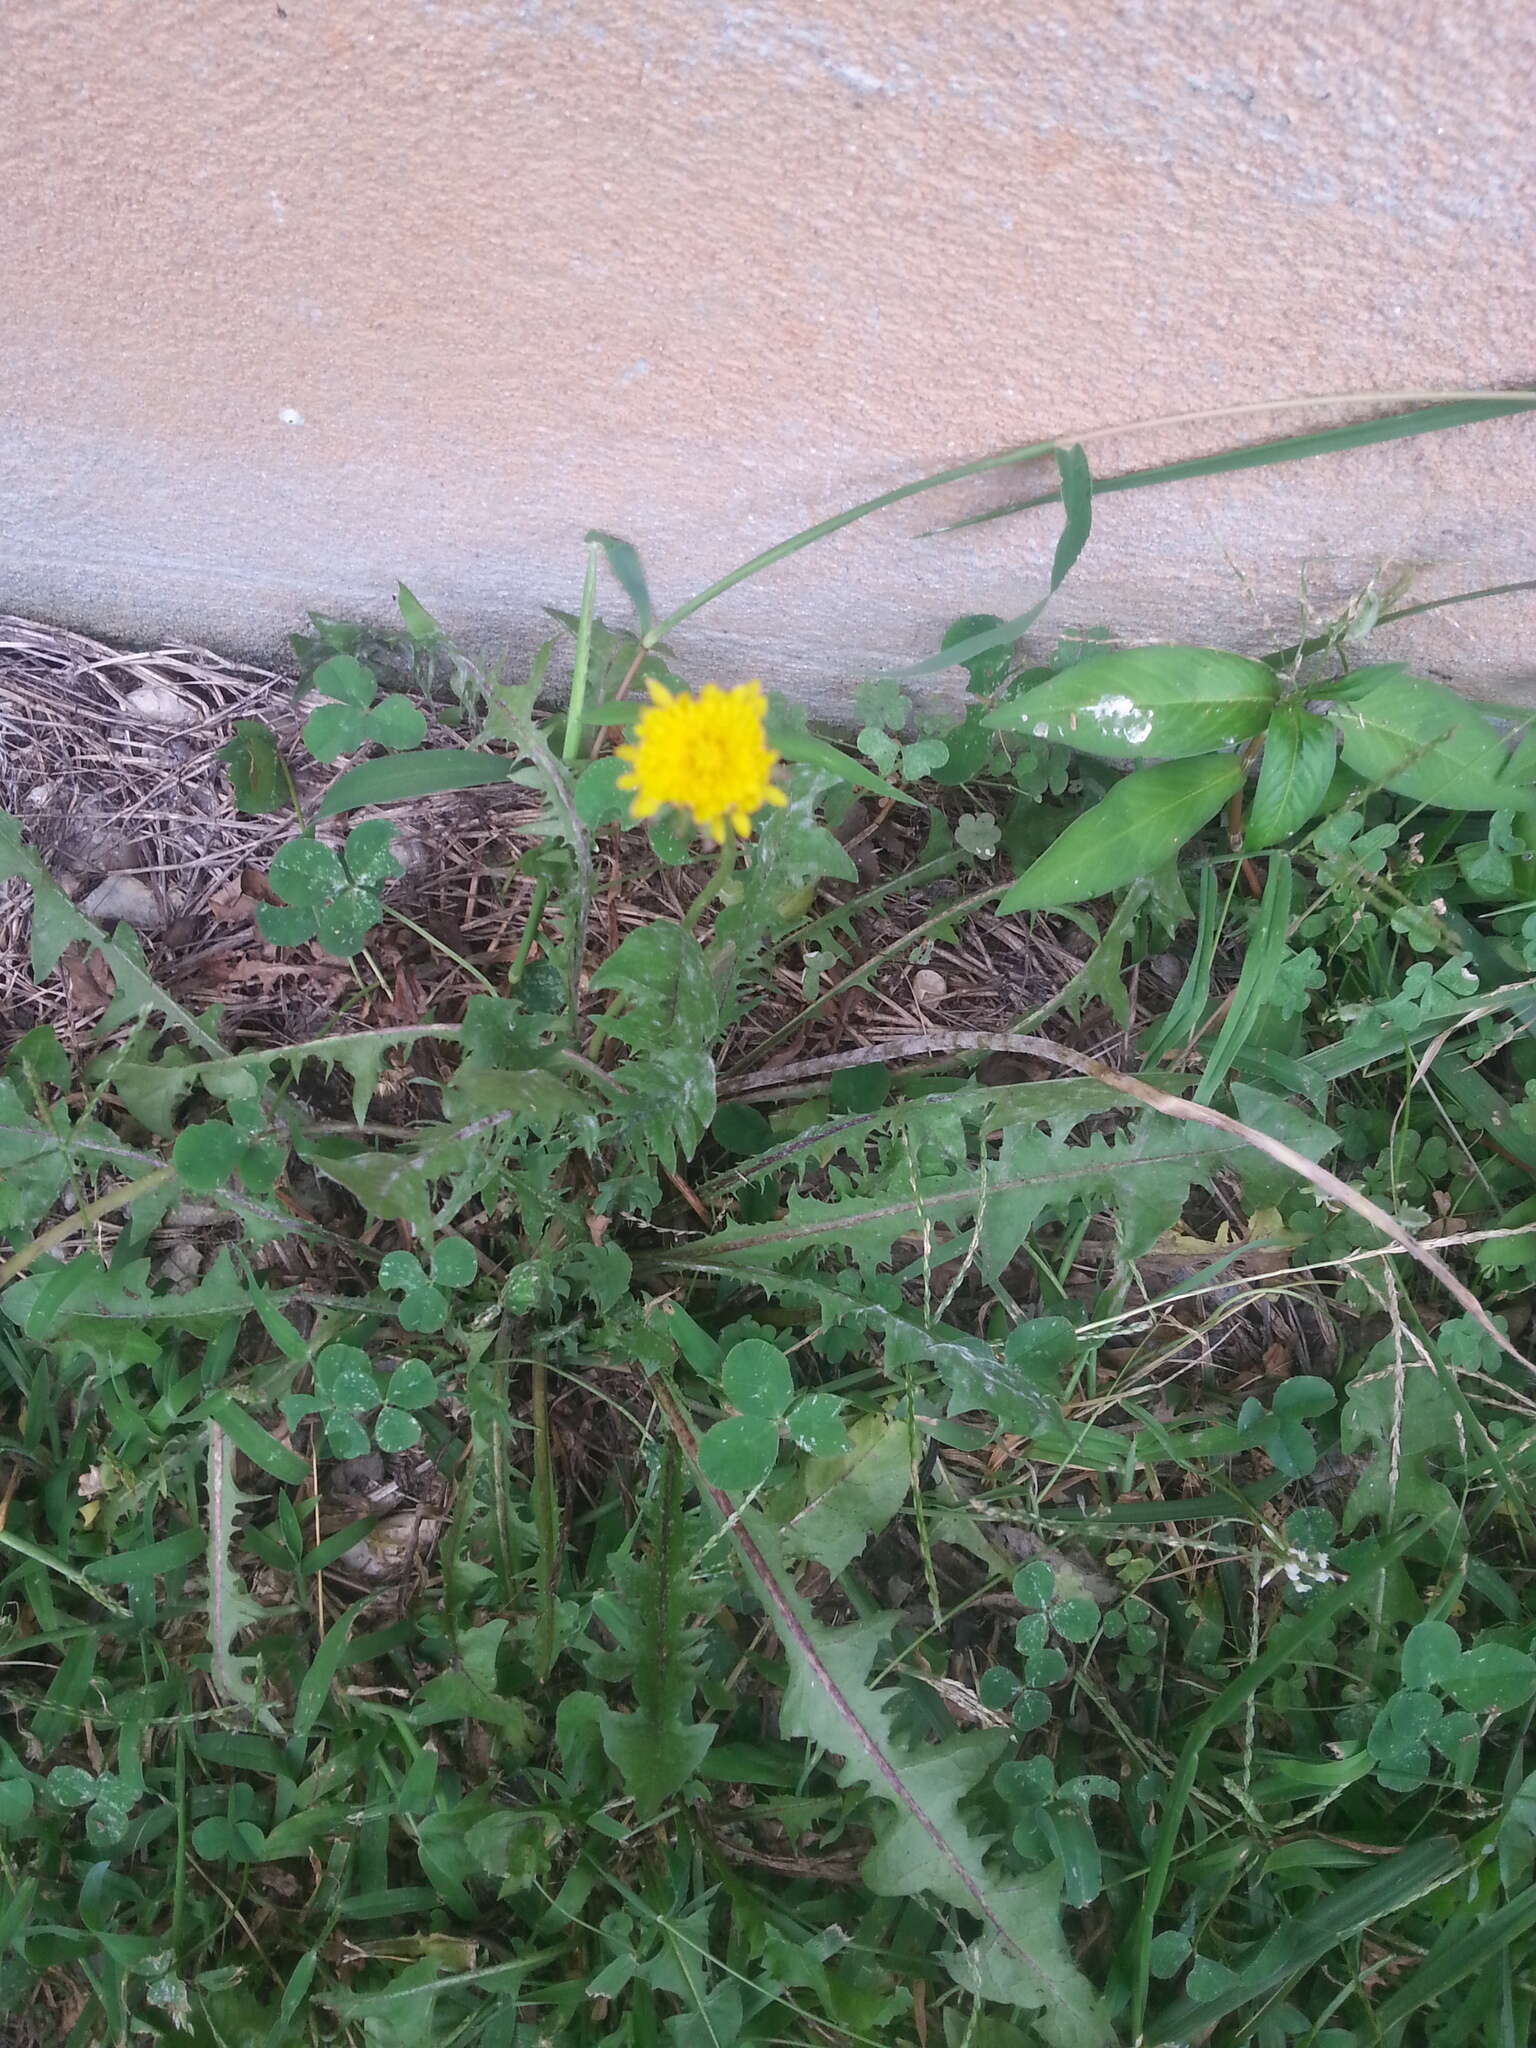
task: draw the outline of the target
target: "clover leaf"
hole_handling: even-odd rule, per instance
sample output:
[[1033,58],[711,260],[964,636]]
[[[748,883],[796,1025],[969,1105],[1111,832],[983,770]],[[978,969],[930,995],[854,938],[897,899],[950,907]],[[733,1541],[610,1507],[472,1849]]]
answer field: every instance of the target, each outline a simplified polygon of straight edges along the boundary
[[1316,1444],[1306,1425],[1307,1419],[1325,1414],[1335,1406],[1336,1395],[1330,1383],[1314,1376],[1303,1375],[1283,1381],[1275,1392],[1269,1412],[1256,1397],[1245,1401],[1237,1417],[1237,1428],[1245,1444],[1262,1449],[1282,1476],[1293,1481],[1311,1475],[1319,1457]]
[[377,890],[403,871],[389,849],[393,828],[389,820],[370,820],[352,830],[342,855],[307,833],[284,844],[273,858],[267,881],[282,904],[256,906],[256,921],[263,937],[275,945],[293,946],[315,938],[328,953],[344,958],[356,953],[384,915]]
[[449,1311],[448,1292],[467,1286],[478,1273],[478,1262],[472,1247],[460,1239],[447,1239],[438,1244],[431,1255],[431,1278],[414,1254],[404,1251],[389,1252],[380,1262],[379,1276],[382,1286],[403,1296],[394,1314],[402,1327],[417,1332],[433,1332],[444,1328]]
[[[290,1429],[309,1414],[322,1417],[328,1450],[340,1458],[363,1457],[372,1446],[388,1454],[407,1450],[420,1441],[423,1431],[415,1410],[428,1406],[438,1393],[436,1378],[426,1362],[412,1357],[401,1362],[382,1386],[376,1369],[363,1351],[348,1344],[331,1344],[318,1353],[314,1366],[314,1394],[285,1397],[279,1404]],[[364,1427],[364,1417],[371,1418],[371,1427]]]
[[796,1401],[790,1368],[780,1348],[764,1339],[748,1338],[734,1345],[721,1364],[721,1387],[726,1400],[740,1412],[711,1427],[700,1440],[699,1463],[706,1479],[724,1492],[751,1492],[769,1477],[778,1458],[781,1425],[798,1447],[817,1457],[846,1455],[850,1443],[841,1421],[840,1404],[831,1395],[811,1394]]
[[420,746],[427,734],[427,720],[419,707],[402,695],[392,693],[376,704],[379,686],[372,670],[352,655],[338,652],[319,665],[310,683],[326,700],[311,712],[302,731],[303,744],[315,758],[328,765],[370,741],[392,751],[409,751]]

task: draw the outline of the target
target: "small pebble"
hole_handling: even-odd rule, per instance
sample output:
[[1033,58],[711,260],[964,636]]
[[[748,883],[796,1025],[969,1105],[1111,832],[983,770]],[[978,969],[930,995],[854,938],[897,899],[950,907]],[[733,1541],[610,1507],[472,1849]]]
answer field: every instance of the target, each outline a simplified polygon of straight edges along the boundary
[[198,707],[167,685],[150,682],[134,690],[124,701],[124,711],[130,718],[158,725],[170,729],[183,729],[198,723],[202,715]]
[[122,921],[141,931],[157,931],[166,922],[165,913],[155,892],[141,878],[120,874],[108,876],[85,897],[80,907],[85,914],[100,923],[108,925]]

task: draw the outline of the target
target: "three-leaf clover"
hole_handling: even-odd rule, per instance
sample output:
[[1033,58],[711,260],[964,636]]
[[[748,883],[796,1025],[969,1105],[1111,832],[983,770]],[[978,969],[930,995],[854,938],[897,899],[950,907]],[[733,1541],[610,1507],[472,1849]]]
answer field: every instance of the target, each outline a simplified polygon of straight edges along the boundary
[[1336,1395],[1331,1385],[1319,1377],[1303,1375],[1285,1380],[1276,1389],[1269,1412],[1257,1398],[1246,1399],[1239,1412],[1236,1425],[1244,1445],[1263,1449],[1281,1476],[1294,1481],[1309,1476],[1315,1468],[1318,1454],[1314,1439],[1306,1424],[1307,1419],[1325,1414],[1335,1406]]
[[771,1475],[778,1456],[781,1425],[800,1448],[817,1457],[836,1457],[848,1451],[848,1438],[842,1426],[839,1401],[827,1394],[808,1394],[796,1401],[788,1362],[777,1346],[761,1339],[747,1339],[735,1345],[723,1360],[721,1384],[726,1401],[740,1412],[709,1428],[699,1442],[699,1466],[709,1483],[728,1493],[750,1493]]
[[1013,1579],[1013,1591],[1020,1604],[1029,1610],[1016,1627],[1016,1644],[1026,1659],[1025,1672],[1027,1683],[1036,1686],[1055,1684],[1067,1671],[1066,1661],[1058,1649],[1046,1647],[1047,1627],[1066,1642],[1076,1645],[1090,1644],[1101,1630],[1101,1614],[1097,1601],[1085,1594],[1058,1595],[1054,1570],[1041,1558],[1023,1566]]
[[[1492,1640],[1463,1649],[1456,1631],[1446,1622],[1434,1618],[1417,1624],[1404,1641],[1401,1663],[1402,1687],[1379,1709],[1365,1742],[1380,1782],[1390,1790],[1414,1790],[1429,1776],[1431,1747],[1447,1760],[1458,1784],[1470,1783],[1476,1768],[1480,1739],[1479,1715],[1511,1711],[1524,1705],[1536,1692],[1536,1659],[1517,1647]],[[1446,1695],[1456,1704],[1450,1710],[1437,1695]]]
[[[384,1452],[401,1452],[420,1442],[422,1431],[416,1412],[433,1401],[438,1389],[432,1370],[424,1361],[412,1357],[401,1362],[381,1385],[379,1373],[365,1353],[353,1345],[339,1343],[326,1346],[315,1359],[313,1395],[284,1397],[279,1405],[290,1430],[308,1415],[322,1416],[327,1447],[338,1458],[364,1457],[372,1445]],[[372,1417],[371,1430],[364,1426],[364,1417]]]
[[389,820],[379,819],[363,823],[350,832],[342,855],[308,834],[287,842],[274,856],[267,879],[282,905],[258,905],[255,914],[261,936],[275,945],[296,946],[314,937],[331,954],[345,958],[360,950],[369,932],[383,920],[379,891],[384,882],[404,872],[389,850],[393,827]]
[[394,1314],[401,1326],[414,1332],[436,1332],[445,1326],[449,1306],[446,1292],[469,1286],[478,1273],[478,1263],[472,1247],[462,1239],[445,1239],[432,1249],[430,1278],[415,1255],[405,1251],[390,1252],[380,1261],[379,1276],[382,1286],[403,1296]]
[[80,1767],[66,1765],[51,1770],[46,1781],[47,1794],[56,1806],[71,1809],[85,1808],[85,1830],[88,1843],[99,1852],[115,1847],[127,1830],[129,1819],[140,1794],[111,1771],[95,1776]]
[[253,1862],[263,1855],[267,1837],[256,1819],[257,1805],[255,1789],[242,1779],[231,1783],[225,1813],[207,1816],[192,1829],[192,1843],[198,1855],[208,1861],[216,1860],[239,1864]]
[[376,704],[379,686],[373,672],[352,654],[335,653],[319,665],[310,682],[326,700],[309,715],[302,734],[304,744],[315,758],[328,765],[371,740],[393,751],[408,751],[420,746],[427,734],[427,722],[420,708],[402,695],[392,693]]

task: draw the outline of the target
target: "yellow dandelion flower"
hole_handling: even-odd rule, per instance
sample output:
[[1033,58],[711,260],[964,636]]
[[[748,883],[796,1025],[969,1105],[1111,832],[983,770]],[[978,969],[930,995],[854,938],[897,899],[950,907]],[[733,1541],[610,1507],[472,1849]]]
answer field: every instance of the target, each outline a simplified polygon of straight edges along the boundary
[[710,839],[722,842],[728,827],[739,837],[750,836],[753,814],[767,805],[783,806],[787,799],[770,778],[779,758],[766,742],[766,698],[758,681],[730,690],[707,684],[697,696],[675,695],[654,680],[647,681],[651,703],[638,717],[634,740],[614,751],[629,767],[616,786],[631,793],[631,815],[638,821],[650,820],[670,806],[687,812]]

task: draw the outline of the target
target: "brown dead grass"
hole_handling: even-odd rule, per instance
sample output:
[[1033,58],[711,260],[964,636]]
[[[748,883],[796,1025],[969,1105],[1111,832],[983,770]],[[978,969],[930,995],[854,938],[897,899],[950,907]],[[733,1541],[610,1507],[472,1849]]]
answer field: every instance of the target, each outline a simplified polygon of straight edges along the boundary
[[[294,829],[287,816],[242,817],[219,756],[238,718],[263,718],[281,737],[307,802],[333,772],[305,762],[290,677],[186,647],[124,653],[80,635],[19,618],[0,618],[0,806],[12,813],[70,897],[80,902],[109,874],[146,882],[157,900],[156,928],[141,933],[153,974],[186,1004],[220,1004],[230,1043],[271,1045],[305,1039],[325,1029],[454,1017],[475,987],[505,987],[535,890],[521,863],[534,848],[535,796],[516,787],[432,799],[390,810],[407,873],[386,899],[422,930],[392,920],[372,936],[365,959],[341,963],[312,948],[284,951],[263,944],[252,919],[272,852]],[[927,1027],[1001,1030],[1049,997],[1079,968],[1086,946],[1072,926],[941,917],[963,888],[950,879],[863,907],[838,930],[820,1005],[806,1018],[801,968],[792,948],[766,994],[724,1049],[724,1065],[739,1069],[771,1034],[791,1033],[781,1057],[833,1050]],[[84,1041],[111,990],[73,961],[41,987],[31,977],[27,890],[0,883],[0,1043],[46,1021],[69,1043]],[[631,927],[685,910],[704,867],[666,868],[649,856],[637,834],[605,833],[594,849],[598,894],[589,934],[594,966]],[[860,884],[829,887],[813,910],[819,916],[917,861],[921,850],[907,814],[859,803],[841,831],[860,868]],[[1084,1048],[1107,1053],[1118,1033],[1090,1013]],[[850,977],[877,954],[890,955],[864,987]],[[456,737],[440,725],[431,739],[453,745]]]

